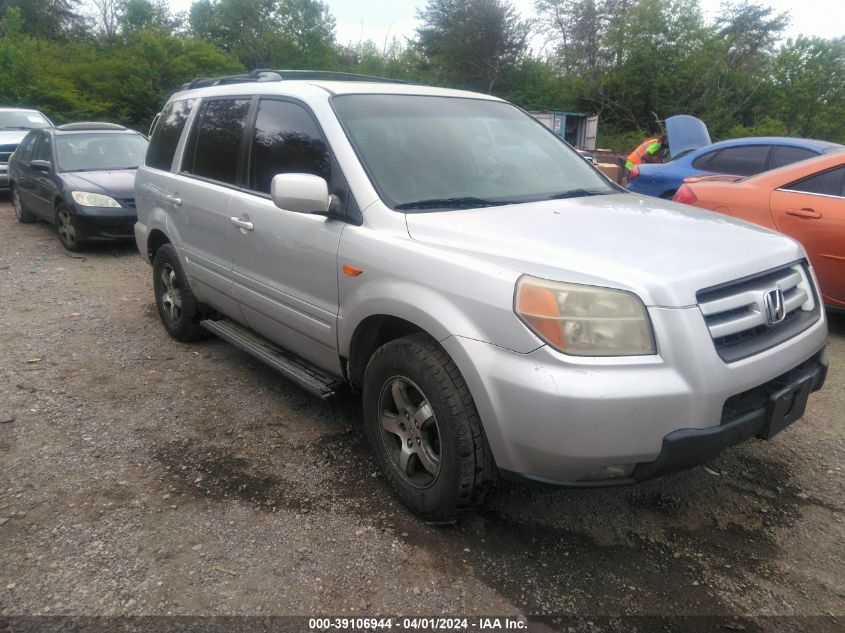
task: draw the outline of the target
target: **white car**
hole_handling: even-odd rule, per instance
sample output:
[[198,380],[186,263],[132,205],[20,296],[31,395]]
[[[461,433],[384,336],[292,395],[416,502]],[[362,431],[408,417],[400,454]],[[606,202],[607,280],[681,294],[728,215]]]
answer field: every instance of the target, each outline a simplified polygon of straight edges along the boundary
[[51,121],[37,110],[17,108],[0,108],[0,190],[8,188],[8,163],[11,156],[16,150],[19,144],[30,130],[52,126]]

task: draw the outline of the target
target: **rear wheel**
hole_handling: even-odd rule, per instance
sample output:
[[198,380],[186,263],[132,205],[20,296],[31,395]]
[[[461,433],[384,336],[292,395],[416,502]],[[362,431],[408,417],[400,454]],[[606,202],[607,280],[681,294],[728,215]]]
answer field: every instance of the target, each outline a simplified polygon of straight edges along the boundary
[[205,337],[209,334],[200,324],[198,303],[191,290],[174,247],[170,244],[163,244],[156,252],[153,264],[153,281],[156,303],[161,321],[168,333],[177,340],[184,342],[194,341]]
[[496,467],[474,403],[464,380],[454,363],[436,341],[424,334],[413,334],[387,343],[373,354],[365,372],[363,394],[365,432],[379,464],[401,501],[416,513],[429,520],[446,521],[483,501],[497,477]]
[[10,195],[13,208],[19,223],[33,223],[36,219],[34,214],[24,208],[16,187],[13,184],[10,189]]
[[83,243],[79,236],[79,231],[74,216],[71,215],[70,210],[65,204],[59,204],[56,210],[56,226],[58,235],[61,243],[67,250],[74,252],[81,250]]

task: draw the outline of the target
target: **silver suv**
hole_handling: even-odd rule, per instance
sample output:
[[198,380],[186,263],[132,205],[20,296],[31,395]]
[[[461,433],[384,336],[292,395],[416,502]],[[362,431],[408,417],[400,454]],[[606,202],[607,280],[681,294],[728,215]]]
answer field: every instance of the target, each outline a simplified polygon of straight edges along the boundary
[[405,504],[427,519],[443,520],[480,501],[500,475],[570,486],[629,484],[707,461],[725,447],[752,437],[768,439],[802,416],[809,393],[824,384],[827,328],[816,283],[802,247],[795,241],[726,216],[624,192],[549,131],[515,106],[488,95],[382,81],[342,81],[334,74],[277,72],[195,81],[169,100],[156,123],[145,164],[137,171],[137,246],[153,267],[155,297],[164,327],[176,340],[189,341],[211,332],[254,355],[318,396],[327,398],[343,382],[362,392],[365,431],[381,469]]

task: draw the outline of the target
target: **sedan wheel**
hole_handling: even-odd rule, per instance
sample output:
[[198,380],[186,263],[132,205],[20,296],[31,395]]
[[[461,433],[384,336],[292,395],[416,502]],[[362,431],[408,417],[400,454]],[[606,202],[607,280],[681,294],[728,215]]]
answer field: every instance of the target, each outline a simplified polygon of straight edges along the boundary
[[30,212],[24,209],[18,192],[16,187],[12,186],[11,191],[11,200],[14,211],[19,223],[30,223],[35,220],[35,216]]
[[56,221],[57,231],[61,242],[66,249],[70,251],[76,251],[80,249],[81,243],[76,226],[68,208],[64,205],[60,205],[57,210]]

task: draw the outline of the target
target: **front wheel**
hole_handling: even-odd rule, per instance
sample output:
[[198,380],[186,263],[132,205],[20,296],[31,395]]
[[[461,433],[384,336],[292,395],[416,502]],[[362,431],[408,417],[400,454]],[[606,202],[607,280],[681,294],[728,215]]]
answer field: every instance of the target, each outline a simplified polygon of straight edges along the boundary
[[68,251],[75,252],[81,250],[83,244],[79,237],[79,232],[75,218],[71,215],[70,210],[65,204],[59,204],[56,210],[56,227],[60,242]]
[[446,521],[483,501],[497,477],[496,467],[477,411],[467,386],[457,367],[437,342],[424,334],[414,334],[386,343],[373,355],[365,371],[363,393],[365,432],[379,465],[402,502],[416,513],[429,520]]
[[178,341],[189,342],[203,338],[209,334],[200,324],[198,303],[188,283],[175,249],[171,244],[164,244],[156,252],[153,264],[153,284],[156,302],[161,321],[168,333]]

